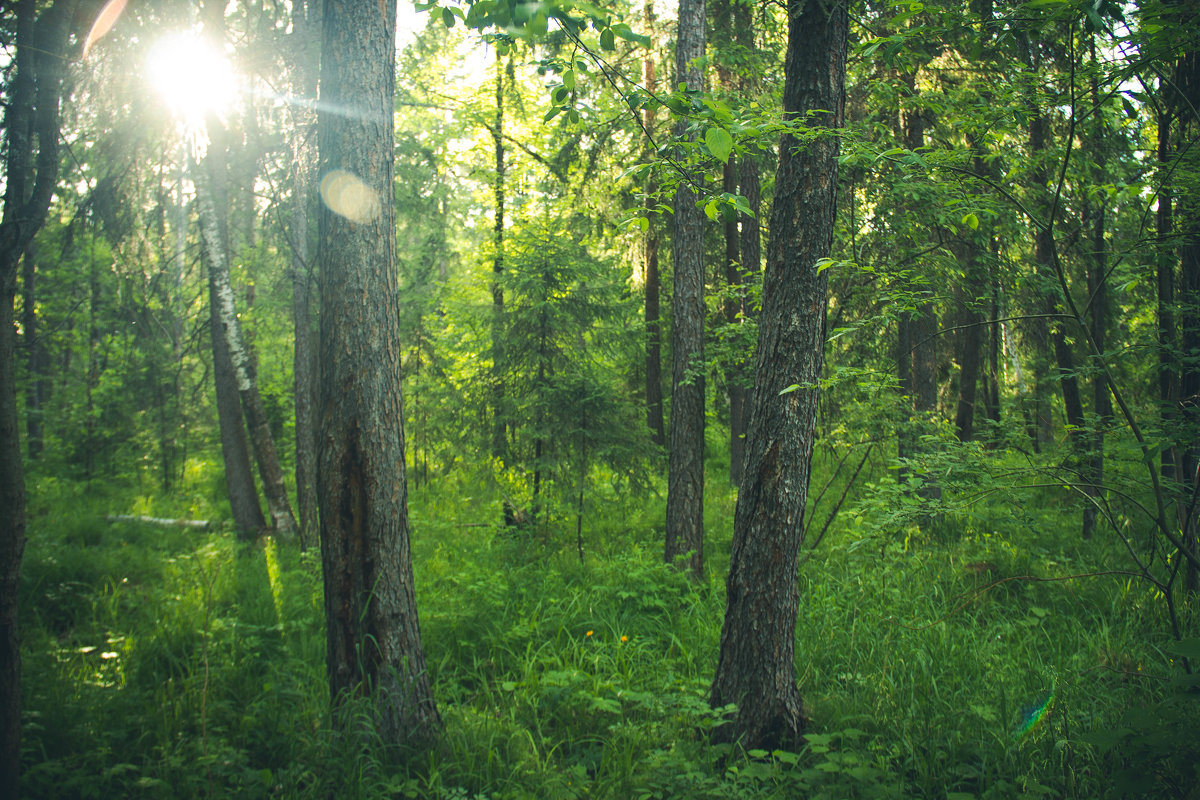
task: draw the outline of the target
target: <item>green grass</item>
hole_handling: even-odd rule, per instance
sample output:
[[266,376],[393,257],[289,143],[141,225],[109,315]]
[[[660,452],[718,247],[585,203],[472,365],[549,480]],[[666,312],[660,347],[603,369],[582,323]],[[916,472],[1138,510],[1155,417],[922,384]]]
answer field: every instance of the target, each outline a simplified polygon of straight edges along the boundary
[[[277,544],[236,545],[230,535],[101,521],[115,500],[56,485],[34,507],[23,578],[24,788],[28,797],[821,798],[1195,797],[1200,706],[1181,678],[1161,602],[1143,585],[1113,576],[1034,581],[1107,570],[1123,563],[1119,551],[1100,540],[1086,545],[1056,528],[1051,511],[1017,519],[1002,506],[945,519],[936,538],[873,525],[869,515],[848,513],[801,571],[796,671],[813,725],[801,752],[739,752],[709,744],[704,733],[722,721],[706,704],[722,623],[733,497],[714,470],[708,495],[708,579],[698,585],[660,563],[662,501],[597,498],[585,531],[585,562],[578,562],[572,524],[525,536],[473,525],[499,516],[492,504],[419,491],[412,498],[415,564],[423,638],[446,733],[433,753],[391,753],[363,725],[335,734],[328,721],[319,558]],[[1184,623],[1196,632],[1195,610],[1184,609]],[[1026,727],[1029,707],[1045,709]]]

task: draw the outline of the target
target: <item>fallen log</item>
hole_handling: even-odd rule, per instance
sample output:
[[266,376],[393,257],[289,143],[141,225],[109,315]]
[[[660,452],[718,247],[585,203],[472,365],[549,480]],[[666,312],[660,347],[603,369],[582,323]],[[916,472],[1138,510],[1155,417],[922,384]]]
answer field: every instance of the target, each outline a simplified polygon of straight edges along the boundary
[[109,522],[137,522],[156,525],[192,528],[205,530],[211,527],[211,522],[207,520],[179,519],[153,517],[144,515],[131,515],[111,514],[104,517]]

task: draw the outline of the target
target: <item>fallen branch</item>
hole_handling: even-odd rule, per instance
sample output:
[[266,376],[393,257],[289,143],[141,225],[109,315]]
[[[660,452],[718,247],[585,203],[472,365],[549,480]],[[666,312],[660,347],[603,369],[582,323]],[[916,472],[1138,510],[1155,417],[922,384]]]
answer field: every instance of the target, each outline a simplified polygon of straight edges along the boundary
[[201,529],[209,529],[212,522],[204,520],[160,518],[143,515],[125,515],[111,514],[104,517],[109,522],[137,522],[165,526],[171,526]]

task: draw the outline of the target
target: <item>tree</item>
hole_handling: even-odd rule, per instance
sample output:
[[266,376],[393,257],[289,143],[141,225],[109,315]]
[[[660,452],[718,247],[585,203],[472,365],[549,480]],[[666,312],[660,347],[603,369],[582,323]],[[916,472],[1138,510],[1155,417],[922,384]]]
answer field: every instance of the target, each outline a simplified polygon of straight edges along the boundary
[[4,123],[6,141],[5,188],[0,226],[0,508],[0,638],[0,797],[15,798],[19,792],[21,667],[18,622],[18,594],[26,525],[26,501],[16,397],[15,328],[14,324],[17,266],[33,238],[43,224],[57,183],[59,164],[60,101],[63,93],[70,27],[78,3],[73,0],[57,0],[37,15],[34,0],[16,2],[15,73],[7,90]]
[[226,198],[224,169],[225,165],[223,136],[214,130],[211,150],[196,171],[201,238],[208,264],[211,302],[216,305],[212,313],[214,347],[224,347],[235,377],[236,387],[268,504],[272,528],[283,537],[296,536],[296,524],[284,486],[281,468],[259,390],[251,355],[236,309],[229,267],[228,235],[222,200]]
[[[315,112],[308,104],[290,105],[291,121],[290,130],[292,155],[290,244],[292,253],[293,319],[295,334],[293,354],[296,454],[296,487],[301,545],[307,546],[315,533],[317,523],[316,470],[316,448],[314,414],[314,392],[316,385],[316,366],[310,315],[310,296],[314,277],[310,262],[310,222],[309,209],[315,186]],[[288,68],[293,94],[304,98],[315,97],[318,75],[321,0],[308,0],[292,4],[292,61]]]
[[847,4],[842,0],[825,3],[790,0],[783,103],[785,116],[797,127],[782,137],[760,317],[755,386],[751,392],[745,470],[734,519],[734,535],[719,658],[710,698],[713,707],[738,706],[731,724],[717,729],[720,736],[740,742],[743,747],[772,749],[796,744],[806,722],[795,678],[794,654],[798,591],[796,578],[815,433],[819,383],[823,365],[827,273],[817,263],[831,252],[835,212],[839,146],[836,130],[844,119],[844,88],[848,22]]
[[[667,564],[686,554],[686,566],[697,579],[703,574],[703,502],[705,401],[704,368],[704,323],[705,319],[703,245],[704,218],[691,182],[697,179],[695,173],[684,176],[678,185],[674,199],[672,327],[672,394],[669,430],[670,441],[665,556]],[[679,4],[679,19],[676,49],[676,73],[689,91],[697,92],[703,89],[703,72],[699,62],[705,50],[705,0],[682,0]],[[681,122],[678,133],[683,136],[684,128]]]
[[369,697],[379,733],[385,742],[422,744],[441,728],[420,641],[409,540],[400,363],[402,350],[396,294],[394,209],[392,204],[395,5],[365,7],[351,0],[325,0],[318,136],[322,205],[319,211],[318,265],[321,297],[320,352],[322,371],[319,404],[318,490],[327,633],[327,670],[335,710],[357,695]]

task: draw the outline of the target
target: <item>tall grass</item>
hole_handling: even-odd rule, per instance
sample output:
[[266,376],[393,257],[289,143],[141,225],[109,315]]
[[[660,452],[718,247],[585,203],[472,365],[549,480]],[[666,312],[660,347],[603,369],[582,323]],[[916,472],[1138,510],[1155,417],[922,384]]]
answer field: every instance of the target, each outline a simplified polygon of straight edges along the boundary
[[415,565],[423,639],[446,729],[438,748],[425,754],[398,753],[372,738],[368,724],[336,733],[328,720],[319,558],[272,542],[237,546],[229,535],[102,521],[115,499],[53,485],[54,501],[36,501],[23,579],[24,789],[29,797],[785,798],[1195,796],[1197,696],[1187,693],[1157,600],[1144,587],[1115,576],[1041,580],[1110,570],[1120,554],[1058,532],[1052,513],[1016,525],[1001,507],[945,521],[939,537],[926,541],[914,530],[885,531],[850,513],[801,570],[797,674],[813,725],[800,752],[743,752],[709,744],[705,733],[723,720],[706,702],[719,642],[733,500],[713,471],[708,502],[708,580],[697,584],[661,563],[661,501],[596,500],[580,564],[571,527],[513,534],[484,524],[500,516],[485,497],[470,503],[426,489],[412,497]]

